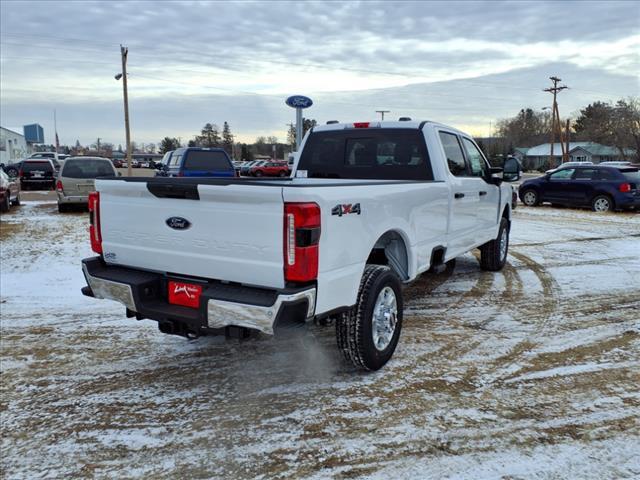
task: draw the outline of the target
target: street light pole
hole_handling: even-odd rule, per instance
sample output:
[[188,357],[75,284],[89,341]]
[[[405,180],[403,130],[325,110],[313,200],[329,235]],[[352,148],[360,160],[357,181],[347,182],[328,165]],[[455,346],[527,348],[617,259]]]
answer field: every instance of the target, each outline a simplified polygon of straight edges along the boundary
[[127,64],[128,48],[121,45],[122,69],[123,90],[126,138],[126,142],[127,174],[130,178],[132,175],[132,160],[131,158],[132,154],[131,150],[130,131],[129,119],[128,100],[127,78],[126,65]]

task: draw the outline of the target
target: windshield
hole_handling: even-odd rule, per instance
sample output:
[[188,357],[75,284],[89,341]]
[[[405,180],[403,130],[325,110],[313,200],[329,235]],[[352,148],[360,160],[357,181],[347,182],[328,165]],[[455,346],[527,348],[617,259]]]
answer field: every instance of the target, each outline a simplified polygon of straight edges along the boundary
[[210,151],[189,151],[186,156],[186,159],[184,163],[184,170],[199,171],[205,170],[210,171],[225,171],[233,169],[231,164],[224,152]]
[[634,183],[639,184],[640,184],[640,171],[636,169],[625,169],[620,172],[624,175],[626,179]]
[[110,161],[106,160],[79,159],[75,160],[71,159],[65,162],[61,175],[62,177],[77,178],[94,178],[102,176],[115,176],[116,173]]
[[52,172],[53,168],[51,162],[47,160],[47,161],[28,162],[24,162],[22,166],[22,171],[24,172],[43,171],[48,172]]

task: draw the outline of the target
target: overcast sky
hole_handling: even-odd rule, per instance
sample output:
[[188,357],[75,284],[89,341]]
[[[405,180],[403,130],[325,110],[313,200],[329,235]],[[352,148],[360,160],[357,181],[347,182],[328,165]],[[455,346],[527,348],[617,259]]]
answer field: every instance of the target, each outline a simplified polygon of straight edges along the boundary
[[1,126],[15,129],[29,123],[41,123],[47,142],[53,142],[53,109],[57,111],[59,137],[62,144],[91,143],[101,136],[103,142],[124,144],[122,85],[113,76],[121,70],[119,44],[129,46],[129,90],[132,137],[138,143],[158,142],[166,135],[190,139],[207,121],[221,125],[226,120],[239,141],[253,141],[257,135],[274,135],[284,142],[288,123],[295,120],[295,112],[283,103],[290,94],[305,94],[315,101],[305,115],[322,123],[328,120],[353,121],[376,119],[375,110],[392,110],[387,119],[402,116],[440,121],[485,136],[497,119],[512,116],[522,107],[540,109],[551,102],[551,96],[541,90],[551,85],[548,76],[558,75],[569,88],[559,95],[561,116],[569,115],[593,101],[640,95],[640,3],[631,1],[503,2],[238,2],[33,2],[4,0],[0,3],[1,65]]

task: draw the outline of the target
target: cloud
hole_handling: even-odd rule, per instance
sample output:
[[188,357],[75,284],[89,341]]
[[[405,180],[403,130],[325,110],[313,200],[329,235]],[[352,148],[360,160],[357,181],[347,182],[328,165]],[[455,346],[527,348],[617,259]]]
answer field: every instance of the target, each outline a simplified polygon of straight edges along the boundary
[[[491,110],[504,104],[513,110],[525,99],[536,97],[556,65],[577,76],[566,80],[581,83],[588,68],[592,89],[619,96],[638,94],[640,9],[632,2],[305,2],[302,9],[289,2],[5,2],[1,3],[2,125],[37,121],[45,106],[83,113],[85,121],[74,126],[80,139],[96,135],[95,124],[111,135],[120,135],[122,87],[112,76],[120,71],[119,43],[129,46],[130,93],[133,111],[138,115],[136,134],[153,136],[162,131],[193,131],[206,121],[230,119],[239,131],[280,133],[292,116],[281,104],[285,95],[304,92],[327,102],[326,119],[347,117],[385,107],[381,101],[391,106],[420,105],[416,99],[439,93],[436,103],[442,112],[447,109],[437,101],[448,98],[458,111],[489,113],[468,113],[464,124],[475,125],[494,114]],[[466,79],[503,79],[507,83],[498,91],[473,98]],[[364,102],[363,109],[354,109],[345,98]],[[413,109],[417,115],[430,114],[428,108]],[[536,78],[520,78],[518,72],[528,72]],[[523,84],[532,93],[524,95]],[[426,103],[435,108],[433,98]]]

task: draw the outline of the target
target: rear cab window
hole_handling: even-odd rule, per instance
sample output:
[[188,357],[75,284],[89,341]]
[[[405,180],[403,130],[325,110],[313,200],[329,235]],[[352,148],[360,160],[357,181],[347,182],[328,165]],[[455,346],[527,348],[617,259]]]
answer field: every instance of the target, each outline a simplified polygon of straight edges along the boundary
[[302,152],[297,170],[308,172],[306,177],[313,178],[374,179],[379,180],[433,180],[433,174],[422,132],[416,129],[394,129],[372,128],[370,129],[350,129],[312,132],[309,137]]
[[113,166],[109,160],[85,159],[80,159],[76,160],[67,160],[64,165],[61,174],[62,177],[75,178],[81,178],[85,179],[90,178],[94,178],[106,176],[116,176],[117,174]]
[[185,157],[183,168],[184,170],[195,171],[228,171],[233,170],[233,166],[225,153],[218,151],[187,151]]

